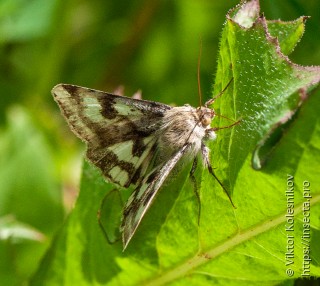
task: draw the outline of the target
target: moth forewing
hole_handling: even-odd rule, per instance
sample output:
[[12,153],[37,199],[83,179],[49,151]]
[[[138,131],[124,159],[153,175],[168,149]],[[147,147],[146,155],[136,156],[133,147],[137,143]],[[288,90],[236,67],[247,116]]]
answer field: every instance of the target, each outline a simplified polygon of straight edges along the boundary
[[118,185],[126,187],[137,184],[146,174],[149,162],[152,158],[155,148],[156,140],[155,131],[157,131],[166,110],[172,109],[167,105],[150,101],[134,99],[72,85],[64,84],[60,84],[53,88],[52,93],[72,131],[82,140],[87,144],[87,150],[86,155],[89,161],[98,167],[102,172],[106,179]]

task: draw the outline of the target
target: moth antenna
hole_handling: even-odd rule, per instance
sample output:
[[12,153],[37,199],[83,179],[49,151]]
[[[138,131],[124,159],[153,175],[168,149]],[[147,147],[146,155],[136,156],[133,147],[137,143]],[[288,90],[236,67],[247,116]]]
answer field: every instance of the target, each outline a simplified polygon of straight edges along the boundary
[[230,85],[234,78],[232,77],[228,83],[225,87],[218,95],[213,98],[209,100],[205,103],[205,107],[209,107],[207,106],[213,104],[215,100],[221,96],[227,89]]
[[200,36],[200,47],[198,61],[197,74],[198,88],[199,104],[200,108],[202,105],[202,95],[201,91],[200,76],[200,66],[202,51],[202,39]]

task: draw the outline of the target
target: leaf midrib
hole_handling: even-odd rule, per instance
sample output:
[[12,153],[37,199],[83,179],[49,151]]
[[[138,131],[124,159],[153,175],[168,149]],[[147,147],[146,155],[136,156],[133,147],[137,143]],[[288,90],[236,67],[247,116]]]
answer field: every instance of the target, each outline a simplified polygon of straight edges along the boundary
[[[168,285],[166,284],[186,275],[187,273],[224,253],[237,246],[244,242],[248,241],[254,237],[267,231],[277,226],[286,221],[285,212],[272,219],[269,219],[250,228],[242,232],[240,232],[234,236],[218,245],[216,245],[212,248],[202,253],[198,253],[192,258],[187,260],[181,264],[171,269],[166,272],[159,273],[158,276],[146,281],[139,285],[149,286]],[[310,199],[310,207],[320,202],[320,194],[316,195]],[[294,206],[295,213],[294,216],[296,216],[302,212],[304,202]]]

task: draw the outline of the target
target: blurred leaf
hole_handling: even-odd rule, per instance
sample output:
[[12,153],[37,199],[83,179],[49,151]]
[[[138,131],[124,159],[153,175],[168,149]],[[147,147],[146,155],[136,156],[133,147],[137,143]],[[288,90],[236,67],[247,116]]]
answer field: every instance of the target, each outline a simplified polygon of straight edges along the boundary
[[61,194],[57,191],[58,185],[54,179],[54,165],[47,144],[39,131],[36,130],[27,114],[20,108],[12,108],[8,118],[8,128],[6,132],[2,134],[2,139],[0,147],[1,156],[0,167],[0,215],[13,214],[19,220],[27,223],[48,234],[53,231],[52,227],[58,226],[63,216],[63,209],[61,203]]
[[[10,239],[0,241],[0,257],[10,257],[2,262],[0,269],[0,280],[8,275],[8,267],[12,271],[14,279],[22,281],[34,271],[47,245],[45,244],[39,244],[40,232],[50,236],[57,228],[63,218],[63,208],[58,186],[54,178],[53,163],[50,153],[42,135],[34,127],[28,115],[23,109],[17,107],[10,110],[8,118],[8,127],[6,131],[1,132],[0,151],[0,216],[10,216],[15,218],[16,222],[9,227],[9,225],[1,225],[1,235],[5,231],[10,233]],[[31,239],[38,235],[37,241],[16,240],[19,238],[26,237],[27,235]],[[33,228],[33,234],[30,232]]]
[[44,1],[38,0],[27,1],[21,0],[2,0],[0,4],[0,44],[12,41],[24,41],[36,38],[44,35],[48,30],[50,28],[52,11],[56,3],[55,0]]
[[[319,67],[304,67],[293,64],[279,51],[281,46],[289,54],[302,35],[293,31],[303,31],[303,21],[298,22],[294,29],[281,22],[272,23],[273,35],[287,34],[279,39],[280,45],[267,32],[267,21],[262,17],[257,18],[259,14],[258,1],[253,1],[230,12],[223,30],[215,85],[216,95],[234,77],[233,83],[217,102],[217,113],[235,120],[242,118],[241,123],[232,129],[218,131],[218,140],[212,144],[212,162],[218,176],[233,193],[233,199],[238,209],[233,209],[223,191],[206,170],[198,170],[196,175],[201,181],[201,218],[198,226],[198,205],[188,175],[188,167],[176,175],[174,182],[165,185],[124,253],[120,242],[113,245],[108,244],[98,226],[96,215],[105,194],[114,188],[109,184],[105,184],[99,172],[85,163],[80,194],[74,210],[45,257],[30,285],[230,285],[273,285],[279,283],[287,284],[286,266],[287,236],[293,234],[286,231],[287,219],[287,185],[293,175],[295,184],[294,201],[295,220],[294,229],[295,257],[291,267],[296,274],[292,278],[300,276],[304,253],[301,245],[304,193],[303,182],[307,180],[311,185],[310,212],[311,262],[310,274],[320,277],[320,254],[315,245],[315,239],[319,236],[320,192],[314,188],[320,183],[316,171],[320,156],[320,126],[317,114],[320,104],[319,93],[307,98],[299,98],[298,90],[306,92],[308,87],[318,83],[320,76]],[[294,121],[269,155],[268,160],[259,173],[251,168],[252,155],[257,145],[287,113],[297,109],[302,104]],[[214,121],[217,126],[227,126],[226,120],[220,117]],[[246,28],[240,26],[234,19],[240,19]]]
[[45,239],[44,235],[32,227],[26,224],[16,221],[13,217],[9,216],[4,217],[0,218],[0,240],[11,240],[11,242],[17,243],[22,241],[23,240],[30,240],[41,241]]

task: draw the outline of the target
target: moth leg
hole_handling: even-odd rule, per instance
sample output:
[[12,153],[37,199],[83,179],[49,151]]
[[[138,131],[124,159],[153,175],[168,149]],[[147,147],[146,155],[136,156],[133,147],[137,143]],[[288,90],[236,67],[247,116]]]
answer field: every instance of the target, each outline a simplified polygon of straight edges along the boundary
[[204,159],[205,164],[207,167],[209,171],[209,172],[216,180],[222,188],[228,197],[230,202],[234,208],[236,208],[228,192],[222,183],[215,174],[211,165],[209,157],[209,150],[207,146],[203,143],[202,142],[201,147],[202,155]]
[[231,124],[227,126],[220,127],[216,127],[208,129],[210,131],[217,131],[221,129],[224,129],[232,127],[240,123],[242,121],[240,120],[242,119],[238,120]]
[[205,103],[205,107],[209,107],[208,106],[213,104],[215,100],[221,96],[227,89],[233,80],[233,77],[232,77],[225,87],[218,95],[213,98],[209,100]]
[[192,182],[194,187],[193,188],[198,204],[198,226],[200,222],[201,208],[201,204],[199,190],[197,181],[194,175],[196,169],[198,164],[198,160],[196,156],[193,162],[192,167],[190,171],[190,178]]
[[98,222],[101,230],[110,245],[118,241],[121,237],[119,230],[119,225],[121,222],[121,215],[124,205],[121,194],[119,189],[113,189],[107,193],[104,197],[101,203],[100,208],[98,212]]

